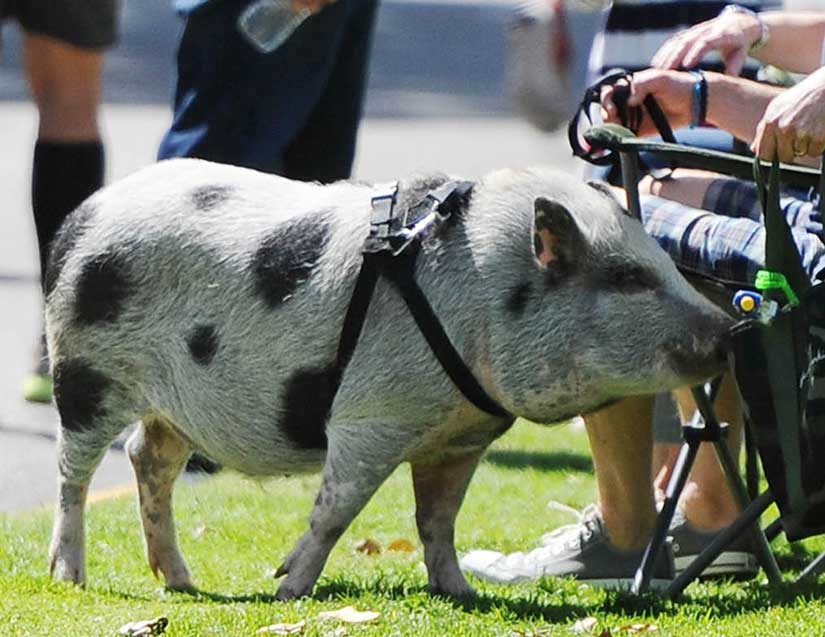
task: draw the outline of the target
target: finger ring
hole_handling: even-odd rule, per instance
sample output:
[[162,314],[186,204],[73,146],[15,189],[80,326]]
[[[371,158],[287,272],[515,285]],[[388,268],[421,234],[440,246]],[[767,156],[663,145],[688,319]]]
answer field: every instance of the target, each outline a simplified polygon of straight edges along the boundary
[[807,154],[808,146],[808,142],[805,138],[801,140],[795,140],[793,146],[793,150],[794,156],[801,157]]

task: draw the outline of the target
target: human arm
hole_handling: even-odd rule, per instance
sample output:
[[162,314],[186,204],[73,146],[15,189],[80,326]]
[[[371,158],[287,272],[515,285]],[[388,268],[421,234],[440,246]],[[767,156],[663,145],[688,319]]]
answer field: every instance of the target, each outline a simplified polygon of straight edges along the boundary
[[[755,136],[757,125],[771,100],[780,93],[781,89],[739,78],[716,73],[706,72],[705,76],[707,83],[707,100],[706,121],[729,132],[736,137],[750,142]],[[650,69],[634,74],[628,106],[640,106],[647,95],[654,95],[673,128],[681,128],[689,125],[691,121],[693,93],[696,80],[693,74],[687,72],[655,69]],[[602,106],[606,120],[614,122],[618,121],[617,109],[612,100],[613,92],[610,87],[602,95]],[[656,129],[645,115],[638,132],[642,135],[656,134]]]
[[775,65],[792,72],[809,73],[820,66],[823,40],[825,36],[825,12],[763,12],[756,16],[750,12],[722,12],[717,18],[699,24],[670,38],[653,57],[650,65],[664,69],[690,68],[699,64],[706,54],[716,50],[720,53],[727,73],[737,76],[741,71],[750,50],[763,36],[762,24],[766,25],[768,36],[767,43],[757,51],[750,52],[751,56],[765,63]]

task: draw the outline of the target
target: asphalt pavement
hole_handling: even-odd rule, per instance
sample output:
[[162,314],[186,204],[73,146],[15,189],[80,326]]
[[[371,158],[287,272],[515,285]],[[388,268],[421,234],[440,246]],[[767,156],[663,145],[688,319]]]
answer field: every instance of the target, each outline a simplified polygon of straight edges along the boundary
[[[511,113],[506,87],[506,25],[513,3],[506,0],[427,1],[418,0],[384,1],[377,25],[365,120],[361,130],[354,177],[379,182],[417,171],[437,169],[472,179],[494,169],[542,163],[572,171],[574,165],[562,136],[538,133]],[[0,405],[0,513],[52,505],[56,478],[55,439],[58,418],[53,407],[32,405],[20,399],[20,383],[33,364],[41,311],[34,233],[29,204],[30,162],[36,130],[36,112],[27,99],[24,78],[20,69],[19,38],[13,26],[3,27],[3,58],[0,66],[0,200],[5,229],[0,234]],[[107,155],[107,181],[118,179],[153,161],[158,143],[170,119],[168,100],[172,84],[174,44],[179,24],[165,0],[130,0],[124,7],[122,44],[108,57],[102,118]],[[130,487],[132,472],[121,449],[109,451],[92,484],[98,497]]]

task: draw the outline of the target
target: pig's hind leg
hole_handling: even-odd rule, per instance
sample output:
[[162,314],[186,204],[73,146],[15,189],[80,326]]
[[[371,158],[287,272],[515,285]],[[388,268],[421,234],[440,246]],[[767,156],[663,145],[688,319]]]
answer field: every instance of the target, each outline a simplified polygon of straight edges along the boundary
[[62,359],[56,354],[53,371],[55,399],[60,417],[58,440],[58,500],[49,552],[50,572],[54,578],[82,584],[86,582],[84,512],[91,478],[109,446],[117,436],[133,420],[130,400],[125,389],[95,367],[91,361],[83,358]]
[[420,538],[424,546],[424,555],[428,573],[430,591],[435,594],[444,594],[456,597],[466,597],[474,594],[474,590],[468,583],[459,569],[454,543],[455,521],[468,486],[481,456],[479,452],[443,459],[434,463],[412,463],[412,473],[416,502],[416,520]]
[[276,576],[288,575],[277,591],[277,599],[286,600],[310,594],[335,543],[379,487],[403,459],[407,446],[413,439],[413,432],[384,425],[370,425],[346,426],[330,424],[327,428],[328,450],[322,477],[322,484],[311,514],[310,527],[277,571]]
[[145,417],[127,442],[126,448],[135,472],[138,490],[140,513],[144,531],[147,558],[151,569],[157,578],[159,571],[163,573],[168,588],[179,590],[192,590],[191,574],[179,549],[173,517],[171,499],[174,482],[182,471],[192,451],[191,447],[163,418],[152,415]]

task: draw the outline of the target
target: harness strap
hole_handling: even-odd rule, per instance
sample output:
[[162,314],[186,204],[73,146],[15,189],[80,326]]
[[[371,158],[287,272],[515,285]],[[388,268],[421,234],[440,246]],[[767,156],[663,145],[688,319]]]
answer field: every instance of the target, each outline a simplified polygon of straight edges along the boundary
[[379,272],[375,266],[372,257],[365,255],[347,311],[340,336],[336,362],[336,390],[345,369],[350,361],[358,342],[378,278]]
[[492,415],[504,417],[511,415],[488,395],[455,349],[428,301],[414,279],[414,270],[415,256],[394,260],[388,260],[383,264],[382,273],[389,278],[404,300],[423,336],[446,373],[455,385],[469,401],[479,409]]
[[442,367],[454,384],[471,403],[481,410],[495,416],[513,417],[488,395],[454,347],[414,277],[415,264],[421,244],[422,237],[427,236],[435,225],[448,219],[461,198],[473,188],[471,182],[450,182],[429,193],[426,198],[404,213],[404,222],[399,226],[393,212],[398,185],[391,185],[392,191],[372,198],[373,210],[370,233],[363,250],[363,261],[347,311],[339,340],[334,383],[337,388],[356,348],[379,276],[384,275],[403,298],[419,329]]
[[[590,110],[592,106],[600,104],[602,87],[613,86],[613,101],[616,106],[620,121],[624,127],[630,129],[634,134],[638,131],[643,115],[641,108],[628,106],[627,102],[630,95],[630,85],[633,75],[625,69],[617,68],[608,72],[586,89],[583,98],[568,126],[568,140],[574,155],[594,165],[609,165],[617,160],[609,154],[599,154],[600,149],[593,148],[583,136],[582,118],[586,118],[591,126],[595,123],[591,120]],[[647,95],[643,104],[650,118],[663,140],[670,143],[676,143],[675,136],[664,112],[653,95]]]

